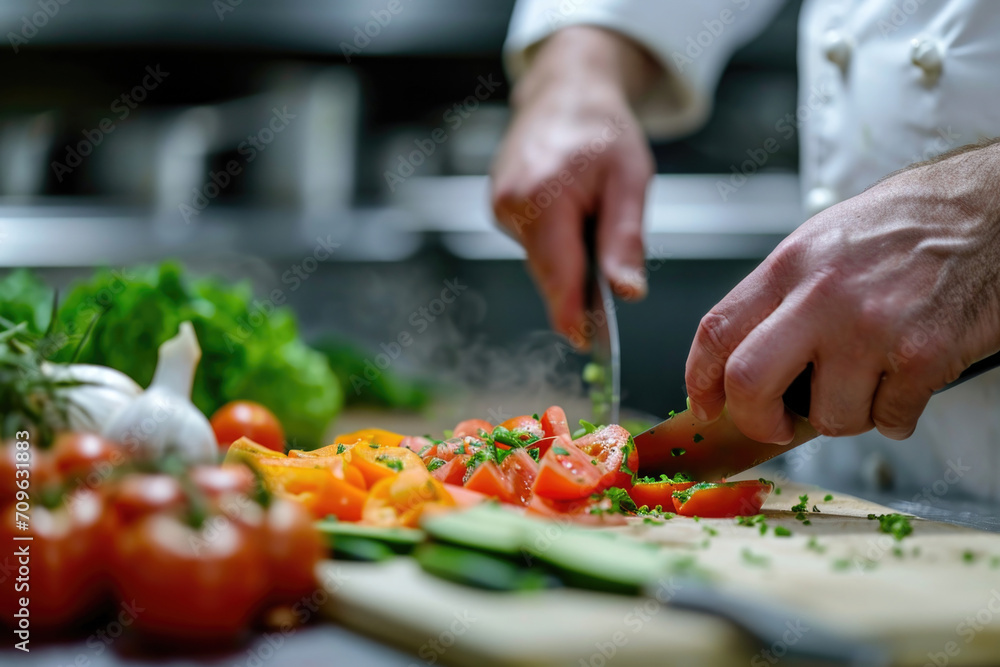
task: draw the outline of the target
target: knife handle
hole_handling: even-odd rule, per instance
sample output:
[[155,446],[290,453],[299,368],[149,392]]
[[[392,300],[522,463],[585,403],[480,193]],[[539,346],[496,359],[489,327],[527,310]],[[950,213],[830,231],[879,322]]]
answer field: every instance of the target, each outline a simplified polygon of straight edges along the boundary
[[[783,396],[784,404],[791,412],[804,418],[808,418],[811,399],[811,379],[814,365],[810,363],[803,372],[798,375],[789,386]],[[952,388],[999,366],[1000,366],[1000,351],[972,364],[962,372],[957,379],[934,392],[936,394]]]

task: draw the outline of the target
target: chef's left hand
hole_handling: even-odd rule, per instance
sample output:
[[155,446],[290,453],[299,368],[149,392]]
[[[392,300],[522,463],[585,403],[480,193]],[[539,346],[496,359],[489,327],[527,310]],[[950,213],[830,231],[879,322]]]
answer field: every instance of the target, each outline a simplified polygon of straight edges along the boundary
[[809,420],[822,435],[852,435],[876,428],[888,438],[908,438],[932,393],[954,379],[970,364],[1000,349],[1000,172],[1000,144],[968,148],[956,155],[906,170],[808,220],[778,246],[767,259],[702,319],[687,360],[686,381],[694,414],[705,421],[717,418],[726,404],[737,428],[758,441],[785,443],[793,438],[792,418],[781,397],[793,379],[811,362],[814,366]]

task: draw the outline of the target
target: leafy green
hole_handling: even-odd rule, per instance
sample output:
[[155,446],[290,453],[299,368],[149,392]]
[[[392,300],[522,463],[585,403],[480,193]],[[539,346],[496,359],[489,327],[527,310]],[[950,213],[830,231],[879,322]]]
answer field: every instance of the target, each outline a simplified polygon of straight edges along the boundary
[[[60,324],[70,340],[79,340],[96,315],[102,312],[77,361],[106,365],[124,372],[146,387],[153,377],[159,344],[175,335],[181,322],[191,320],[203,352],[193,386],[192,400],[207,416],[232,399],[257,401],[273,411],[284,427],[291,447],[306,448],[317,446],[329,421],[337,415],[344,401],[340,385],[323,355],[310,348],[300,338],[292,310],[256,300],[248,283],[229,285],[213,279],[190,280],[179,265],[168,261],[157,267],[142,267],[120,271],[99,271],[91,280],[77,285],[68,293],[59,313]],[[64,346],[55,357],[66,362],[73,346]]]
[[896,513],[880,515],[869,514],[867,519],[879,521],[879,530],[884,533],[891,535],[898,541],[902,541],[907,536],[911,534],[913,530],[909,517]]
[[426,407],[431,397],[431,389],[426,382],[404,378],[388,369],[379,368],[374,365],[375,353],[369,352],[360,346],[339,338],[327,337],[316,342],[313,347],[323,354],[340,382],[346,405],[367,405],[415,411]]

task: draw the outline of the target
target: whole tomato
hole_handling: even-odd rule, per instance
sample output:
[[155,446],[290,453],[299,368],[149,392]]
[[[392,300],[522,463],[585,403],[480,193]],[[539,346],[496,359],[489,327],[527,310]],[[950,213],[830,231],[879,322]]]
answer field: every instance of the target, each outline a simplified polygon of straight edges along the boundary
[[4,506],[15,499],[18,490],[30,491],[33,496],[37,496],[44,492],[58,492],[60,480],[53,461],[48,450],[42,450],[33,444],[21,446],[16,440],[9,440],[0,445],[0,506]]
[[180,511],[185,505],[186,501],[182,487],[178,479],[172,475],[161,473],[130,473],[115,482],[108,494],[110,511],[118,525],[130,524],[144,517],[157,512],[171,510]]
[[262,405],[249,401],[233,401],[219,408],[212,417],[210,421],[220,448],[224,453],[232,443],[242,437],[246,437],[263,446],[276,451],[284,452],[285,442],[284,434],[281,424],[272,412]]
[[[9,504],[0,515],[0,542],[9,546],[1,560],[9,578],[0,588],[0,605],[5,622],[10,623],[22,597],[29,598],[30,620],[32,627],[47,632],[76,625],[96,616],[108,596],[104,569],[107,539],[106,526],[103,517],[104,504],[100,495],[92,490],[78,489],[53,509],[40,504],[32,504],[26,530],[17,529],[17,521],[25,519],[18,515],[16,503]],[[18,550],[26,547],[28,563],[22,563]],[[14,537],[32,536],[32,541],[15,541]],[[27,565],[27,576],[19,570],[22,565]]]
[[65,484],[72,486],[84,485],[90,488],[97,488],[109,479],[115,468],[126,461],[125,450],[115,443],[93,433],[63,432],[58,435],[51,446],[50,453],[57,473]]
[[181,517],[161,512],[141,518],[118,533],[114,541],[114,583],[119,598],[134,605],[138,611],[134,623],[135,630],[148,639],[164,642],[184,640],[187,644],[212,645],[236,641],[257,613],[268,592],[268,566],[259,535],[246,527],[219,514],[210,514],[198,528],[190,525]]
[[269,567],[272,588],[271,601],[277,603],[290,603],[313,593],[317,586],[315,569],[317,564],[325,555],[325,546],[313,524],[312,516],[299,502],[274,497],[266,512],[261,533]]

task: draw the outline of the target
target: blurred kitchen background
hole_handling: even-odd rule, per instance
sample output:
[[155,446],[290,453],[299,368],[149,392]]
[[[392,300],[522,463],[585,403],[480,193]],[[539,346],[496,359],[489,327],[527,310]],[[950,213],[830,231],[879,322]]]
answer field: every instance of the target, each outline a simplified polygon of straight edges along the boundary
[[[475,401],[503,412],[541,410],[554,400],[584,399],[578,376],[583,362],[548,332],[542,304],[523,268],[519,246],[493,228],[486,174],[508,119],[508,86],[500,55],[513,0],[401,0],[401,11],[389,15],[386,0],[343,2],[311,0],[150,0],[139,3],[117,0],[33,1],[1,4],[0,94],[0,267],[33,267],[51,284],[64,286],[100,267],[119,267],[177,257],[194,272],[251,280],[259,296],[280,288],[297,313],[305,339],[343,338],[374,356],[405,331],[414,339],[393,364],[393,371],[408,377],[430,377],[449,388],[452,408],[430,411],[428,424],[447,426]],[[800,2],[789,2],[767,31],[735,55],[721,83],[711,123],[692,137],[654,144],[658,172],[647,207],[650,296],[641,304],[621,306],[624,404],[659,416],[684,405],[683,364],[699,318],[804,218],[799,207],[797,137],[778,134],[775,123],[796,109],[796,22]],[[781,148],[725,202],[716,185],[772,136]],[[433,308],[447,281],[467,287],[439,314]]]

